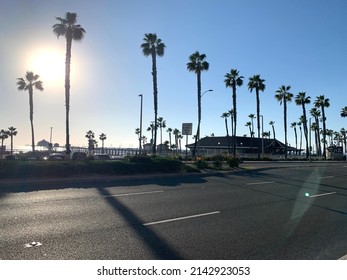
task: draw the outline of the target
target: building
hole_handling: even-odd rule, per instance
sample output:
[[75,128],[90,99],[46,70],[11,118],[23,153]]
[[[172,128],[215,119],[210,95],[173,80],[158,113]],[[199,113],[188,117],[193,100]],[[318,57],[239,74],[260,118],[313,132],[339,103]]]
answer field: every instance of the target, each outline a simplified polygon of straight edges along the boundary
[[[261,157],[267,157],[272,158],[276,157],[280,158],[284,157],[285,151],[285,144],[276,139],[259,138],[251,137],[244,137],[236,136],[236,152],[240,157],[247,158],[256,158],[258,154],[258,148]],[[233,149],[233,136],[214,136],[212,137],[205,137],[199,140],[196,146],[197,154],[208,156],[218,155],[225,154],[232,153]],[[299,154],[300,150],[293,147],[287,146],[288,154]],[[194,143],[186,145],[191,150],[189,151],[193,151],[194,147]]]

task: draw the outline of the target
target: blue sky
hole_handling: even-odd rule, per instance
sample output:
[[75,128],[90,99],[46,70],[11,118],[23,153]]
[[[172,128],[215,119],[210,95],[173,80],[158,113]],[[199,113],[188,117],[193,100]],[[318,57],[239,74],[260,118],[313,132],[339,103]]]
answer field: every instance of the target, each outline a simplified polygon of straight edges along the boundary
[[[49,140],[50,127],[53,127],[53,142],[65,143],[64,71],[65,49],[65,38],[56,38],[52,31],[56,16],[63,17],[67,11],[78,13],[78,21],[87,31],[82,43],[74,43],[72,50],[71,105],[70,132],[72,145],[88,145],[84,134],[91,129],[96,135],[107,134],[106,146],[138,147],[138,141],[134,131],[139,125],[140,94],[144,95],[143,128],[147,128],[154,117],[151,69],[151,58],[143,56],[140,46],[145,33],[156,33],[167,46],[164,57],[158,58],[159,115],[165,119],[168,127],[181,129],[183,122],[192,122],[194,132],[197,124],[197,99],[196,76],[185,68],[189,55],[196,51],[206,54],[210,69],[202,74],[202,91],[213,89],[202,98],[202,112],[201,137],[213,133],[217,136],[225,135],[224,121],[220,116],[232,107],[231,89],[224,86],[224,75],[235,67],[245,79],[237,94],[238,136],[249,133],[245,123],[249,120],[248,115],[256,112],[255,93],[247,91],[248,78],[258,73],[265,80],[266,88],[261,95],[261,113],[264,117],[264,131],[270,131],[269,121],[275,121],[276,137],[284,142],[283,109],[274,97],[275,91],[282,85],[290,85],[293,95],[305,90],[314,102],[316,96],[324,94],[330,101],[330,106],[326,111],[328,129],[339,130],[347,125],[347,120],[340,117],[340,109],[347,105],[346,91],[347,85],[347,0],[292,0],[288,1],[276,0],[198,0],[168,0],[164,1],[154,0],[143,1],[135,0],[94,0],[47,1],[41,0],[1,0],[0,21],[0,32],[2,39],[0,46],[0,81],[2,86],[1,95],[0,128],[16,127],[18,131],[14,145],[30,144],[31,139],[28,94],[17,90],[16,78],[23,77],[28,69],[41,76],[45,90],[34,94],[34,110],[35,142],[44,139]],[[293,102],[288,105],[288,126],[302,115],[301,108]],[[288,142],[294,145],[294,131],[288,128]],[[165,132],[162,140],[167,140],[169,136]],[[149,140],[151,134],[145,133]]]

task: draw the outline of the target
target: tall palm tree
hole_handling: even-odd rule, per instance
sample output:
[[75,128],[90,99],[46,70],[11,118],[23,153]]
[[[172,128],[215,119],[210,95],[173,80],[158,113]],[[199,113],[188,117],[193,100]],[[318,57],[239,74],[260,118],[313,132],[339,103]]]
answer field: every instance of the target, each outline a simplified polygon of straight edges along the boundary
[[161,57],[164,56],[165,49],[165,45],[160,38],[159,39],[155,33],[149,33],[144,35],[143,42],[141,45],[142,51],[144,56],[151,56],[152,60],[152,73],[153,85],[154,107],[154,136],[152,150],[152,152],[155,156],[156,152],[157,129],[158,127],[157,123],[158,113],[158,97],[157,74],[157,56]]
[[106,134],[102,133],[103,134],[99,135],[99,138],[102,142],[102,155],[104,152],[104,141],[107,139]]
[[70,79],[71,57],[72,41],[80,41],[84,38],[85,32],[84,28],[81,27],[81,25],[77,24],[77,14],[73,13],[67,12],[65,18],[57,17],[55,18],[60,22],[53,25],[53,32],[57,37],[64,36],[66,39],[66,49],[65,72],[65,95],[66,117],[66,154],[71,154],[70,143],[69,117],[70,107]]
[[236,103],[237,105],[236,98],[236,89],[237,85],[239,87],[243,85],[243,79],[244,77],[239,75],[239,71],[235,69],[231,69],[229,74],[228,72],[225,76],[224,75],[225,79],[224,82],[226,87],[231,87],[232,89],[233,112],[233,124],[234,122],[232,134],[233,138],[233,155],[236,156],[236,139],[237,131],[236,133],[237,121],[237,114]]
[[1,145],[0,150],[0,159],[1,161],[3,157],[4,145],[4,140],[8,138],[8,131],[6,131],[3,129],[1,129],[0,132]]
[[295,137],[295,141],[296,155],[297,153],[297,132],[296,128],[297,124],[296,122],[293,122],[292,121],[291,126],[294,130]]
[[298,128],[299,126],[300,134],[300,148],[299,153],[301,156],[302,146],[302,121],[300,121],[304,118],[303,117],[302,115],[299,119],[299,122],[297,122]]
[[260,106],[259,91],[264,91],[265,89],[265,83],[264,85],[265,80],[260,78],[260,75],[255,75],[249,78],[248,89],[249,89],[251,93],[254,88],[256,93],[256,98],[257,116],[257,120],[258,138],[258,159],[260,159]]
[[7,132],[11,139],[11,151],[10,153],[12,157],[13,154],[13,136],[16,136],[17,134],[16,128],[15,128],[12,126],[8,128],[8,132]]
[[230,114],[229,112],[224,112],[221,116],[221,118],[224,118],[225,122],[226,132],[228,147],[228,153],[230,153],[230,145],[229,134],[227,120],[229,118]]
[[39,75],[36,75],[32,72],[27,71],[29,72],[26,72],[25,79],[23,78],[17,78],[18,91],[19,90],[28,90],[29,94],[29,99],[30,119],[31,128],[32,140],[32,150],[34,153],[35,149],[34,126],[33,121],[33,92],[34,88],[38,90],[43,91],[44,89],[42,83],[43,82],[39,80]]
[[311,116],[314,117],[316,126],[315,125],[316,130],[315,133],[316,141],[316,145],[317,155],[320,156],[321,156],[321,144],[319,130],[320,132],[319,122],[319,118],[321,115],[321,113],[319,109],[315,107],[313,107],[310,111]]
[[306,159],[307,159],[309,154],[308,139],[308,135],[307,118],[305,105],[308,104],[310,104],[311,100],[310,102],[311,97],[310,96],[306,96],[306,92],[300,92],[296,95],[295,100],[296,105],[301,106],[302,106],[303,113],[302,125],[303,123],[304,134],[306,142]]
[[272,128],[273,132],[273,138],[276,139],[275,132],[275,126],[274,128],[275,121],[270,121],[269,124]]
[[316,108],[321,108],[323,127],[323,156],[326,161],[326,122],[325,112],[325,108],[328,108],[330,105],[329,98],[325,98],[324,94],[319,96],[317,96],[315,101],[314,104]]
[[169,128],[166,130],[169,134],[169,147],[171,147],[172,143],[171,135],[173,131],[173,129],[171,128]]
[[186,65],[188,71],[193,72],[196,74],[197,78],[197,87],[198,109],[198,124],[193,153],[193,157],[195,157],[197,140],[198,142],[200,139],[200,134],[201,112],[201,72],[203,71],[207,71],[209,68],[209,64],[206,60],[205,62],[206,56],[205,54],[200,54],[197,50],[196,52],[189,56],[189,61]]
[[284,122],[285,142],[285,160],[287,160],[288,149],[287,134],[287,102],[291,102],[293,97],[293,94],[289,92],[291,86],[287,86],[283,85],[276,91],[275,97],[280,104],[281,105],[283,101],[284,115]]
[[313,122],[311,125],[311,127],[309,129],[314,132],[315,137],[316,153],[318,155],[319,155],[319,151],[318,151],[320,143],[319,143],[320,141],[318,125],[316,122]]

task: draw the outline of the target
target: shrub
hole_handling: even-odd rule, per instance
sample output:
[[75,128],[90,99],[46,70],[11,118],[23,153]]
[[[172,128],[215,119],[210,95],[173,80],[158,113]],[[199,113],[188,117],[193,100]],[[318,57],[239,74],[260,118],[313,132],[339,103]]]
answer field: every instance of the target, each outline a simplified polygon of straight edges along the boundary
[[218,169],[222,168],[223,162],[223,161],[219,159],[215,159],[213,162],[213,166]]
[[200,159],[198,159],[195,163],[196,167],[199,169],[203,169],[208,167],[208,165],[207,161]]
[[227,165],[228,163],[229,167],[234,168],[238,167],[239,165],[242,161],[239,157],[228,157],[227,161]]

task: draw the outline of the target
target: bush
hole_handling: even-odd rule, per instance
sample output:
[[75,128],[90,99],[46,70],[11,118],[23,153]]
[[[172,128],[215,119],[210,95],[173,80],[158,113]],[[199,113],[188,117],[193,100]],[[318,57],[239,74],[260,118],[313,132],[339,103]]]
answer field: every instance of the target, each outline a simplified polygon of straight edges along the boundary
[[213,166],[218,169],[222,168],[223,162],[223,161],[219,159],[215,159],[213,162]]
[[234,168],[239,167],[239,164],[243,161],[238,157],[228,157],[227,161],[227,165],[228,163],[229,167]]
[[203,169],[208,167],[208,165],[207,161],[200,159],[198,159],[195,163],[196,167],[199,169]]

